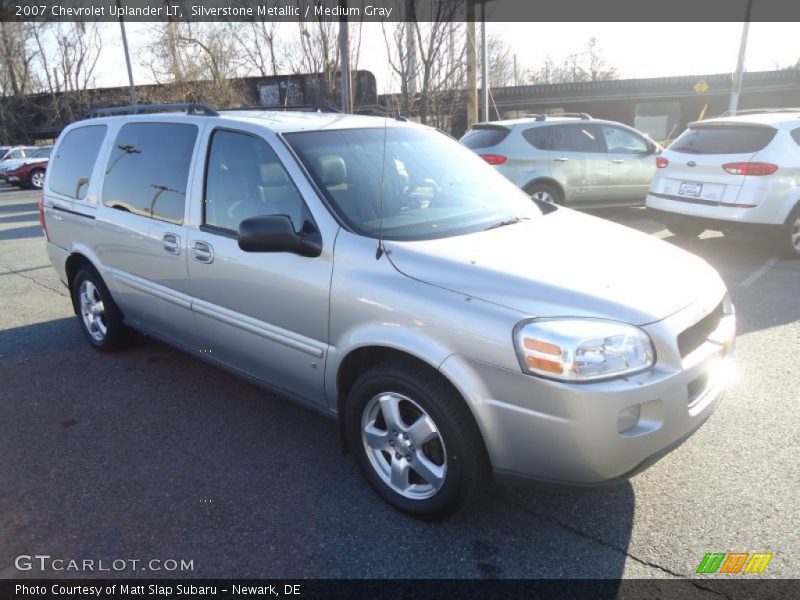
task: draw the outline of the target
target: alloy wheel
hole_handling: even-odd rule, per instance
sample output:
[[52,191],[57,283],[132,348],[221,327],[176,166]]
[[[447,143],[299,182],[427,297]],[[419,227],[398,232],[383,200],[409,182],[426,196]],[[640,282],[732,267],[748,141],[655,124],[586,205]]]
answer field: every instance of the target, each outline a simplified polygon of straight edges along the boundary
[[372,467],[384,483],[391,489],[405,498],[421,500],[434,496],[444,485],[447,469],[447,459],[444,442],[437,426],[421,406],[406,396],[392,392],[377,394],[369,400],[363,412],[361,427],[363,445]]
[[85,327],[90,336],[97,342],[102,342],[107,334],[107,326],[105,320],[105,309],[103,301],[96,286],[90,280],[84,280],[80,285],[79,291],[80,309],[82,319]]
[[45,175],[43,171],[37,170],[31,176],[31,185],[37,189],[41,189],[43,186]]
[[530,195],[532,199],[553,204],[555,204],[555,200],[552,195],[548,192],[543,190],[539,190]]

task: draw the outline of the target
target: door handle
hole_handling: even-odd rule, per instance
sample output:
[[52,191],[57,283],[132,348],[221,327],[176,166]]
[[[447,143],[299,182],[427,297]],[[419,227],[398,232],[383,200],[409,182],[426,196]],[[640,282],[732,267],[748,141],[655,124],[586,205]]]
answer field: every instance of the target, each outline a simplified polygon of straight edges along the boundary
[[558,157],[553,159],[555,163],[556,162],[567,162],[569,159],[566,157]]
[[625,162],[624,159],[613,159],[612,158],[611,163],[616,164],[621,164]]
[[165,233],[162,239],[163,245],[164,250],[168,252],[176,255],[180,255],[180,237],[174,234],[170,233]]
[[212,263],[214,259],[214,254],[213,249],[210,244],[200,241],[195,241],[192,252],[194,260],[207,264]]

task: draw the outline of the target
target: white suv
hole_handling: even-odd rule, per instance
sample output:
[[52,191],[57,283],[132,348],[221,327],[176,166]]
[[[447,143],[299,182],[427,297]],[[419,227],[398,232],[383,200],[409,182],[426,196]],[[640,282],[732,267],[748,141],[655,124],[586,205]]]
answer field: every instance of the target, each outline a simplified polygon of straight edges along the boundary
[[656,210],[669,229],[677,235],[698,235],[706,229],[760,231],[775,238],[790,256],[800,259],[800,109],[780,110],[742,111],[735,116],[721,117],[693,123],[657,159],[658,170],[651,184],[646,202],[647,208]]

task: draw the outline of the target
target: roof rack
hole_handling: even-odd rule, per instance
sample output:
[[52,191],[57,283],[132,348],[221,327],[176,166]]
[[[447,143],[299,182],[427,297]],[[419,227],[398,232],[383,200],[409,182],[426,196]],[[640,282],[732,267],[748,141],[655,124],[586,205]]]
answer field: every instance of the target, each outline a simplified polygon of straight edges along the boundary
[[538,113],[527,114],[523,115],[527,118],[535,118],[536,121],[544,121],[548,118],[559,118],[566,117],[579,118],[582,120],[591,120],[592,118],[589,114],[581,112],[579,113],[567,112],[569,113],[551,114]]
[[144,104],[113,107],[104,107],[91,109],[83,118],[88,119],[106,116],[170,112],[184,111],[188,114],[197,114],[205,116],[219,116],[218,112],[207,105],[194,103],[174,103],[170,104]]
[[800,112],[800,108],[758,108],[754,109],[728,110],[720,114],[721,117],[741,115],[752,114],[779,113],[793,113]]
[[510,128],[498,122],[478,122],[471,127],[474,129],[486,129],[507,130]]
[[225,111],[288,111],[309,112],[332,113],[341,113],[341,111],[333,107],[325,105],[319,105],[310,104],[306,105],[284,105],[262,106],[240,107],[219,109]]

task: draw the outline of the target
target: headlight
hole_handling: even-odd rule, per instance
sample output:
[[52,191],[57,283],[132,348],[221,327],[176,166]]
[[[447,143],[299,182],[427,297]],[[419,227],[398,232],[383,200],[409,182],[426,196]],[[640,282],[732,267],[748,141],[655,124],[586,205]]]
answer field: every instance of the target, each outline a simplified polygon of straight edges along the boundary
[[598,319],[543,318],[524,321],[515,328],[514,339],[520,364],[524,372],[558,380],[579,382],[606,379],[636,373],[653,365],[655,361],[655,350],[649,337],[642,329],[622,323]]
[[735,307],[731,300],[730,293],[726,291],[722,302],[723,306],[723,315],[730,315],[735,314]]

